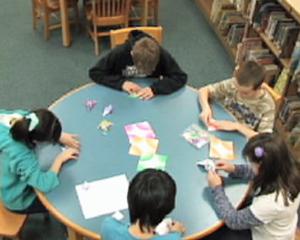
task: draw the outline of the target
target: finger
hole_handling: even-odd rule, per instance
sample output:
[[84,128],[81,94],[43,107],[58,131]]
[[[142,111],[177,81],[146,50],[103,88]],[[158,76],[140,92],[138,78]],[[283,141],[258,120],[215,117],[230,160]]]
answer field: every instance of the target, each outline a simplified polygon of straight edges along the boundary
[[137,96],[140,97],[142,97],[144,93],[144,92],[145,91],[141,90],[137,92]]
[[150,96],[151,98],[151,93],[150,95],[147,91],[143,96],[143,100],[148,100],[149,98]]
[[71,134],[71,136],[73,139],[78,140],[79,139],[79,135],[75,134]]
[[151,94],[147,96],[144,100],[149,100],[154,96]]

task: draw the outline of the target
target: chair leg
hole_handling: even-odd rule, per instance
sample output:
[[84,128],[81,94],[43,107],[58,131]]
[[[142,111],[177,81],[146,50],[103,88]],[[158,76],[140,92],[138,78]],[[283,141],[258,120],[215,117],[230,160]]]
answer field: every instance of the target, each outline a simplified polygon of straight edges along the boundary
[[33,29],[36,30],[37,24],[37,20],[38,16],[36,15],[38,15],[36,3],[36,0],[32,0],[32,17],[33,25]]
[[94,38],[95,46],[95,55],[98,56],[99,54],[99,40],[97,36],[95,34]]
[[159,9],[159,0],[155,0],[154,13],[154,17],[155,25],[158,25],[159,21],[158,22],[158,17],[159,13],[158,15]]
[[45,40],[48,40],[50,36],[49,23],[49,17],[50,13],[45,5],[44,6],[44,36]]
[[99,44],[98,40],[97,27],[96,23],[93,23],[93,38],[95,45],[95,53],[97,57],[99,54]]
[[78,4],[76,0],[74,0],[74,5],[73,10],[75,14],[75,18],[76,18],[75,20],[78,32],[80,32],[80,22],[79,9]]

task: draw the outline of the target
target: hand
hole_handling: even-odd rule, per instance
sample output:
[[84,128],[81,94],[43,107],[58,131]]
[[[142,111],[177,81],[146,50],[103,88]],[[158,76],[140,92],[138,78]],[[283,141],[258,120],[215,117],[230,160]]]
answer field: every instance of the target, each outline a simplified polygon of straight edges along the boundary
[[61,168],[64,163],[70,160],[74,160],[78,158],[79,154],[79,150],[77,149],[72,148],[68,148],[68,149],[64,151],[60,154],[57,157],[51,167],[51,170],[56,173],[58,173],[59,172]]
[[177,221],[173,221],[170,227],[169,227],[171,232],[175,232],[184,233],[186,230],[185,226],[181,223]]
[[207,126],[209,126],[209,124],[212,118],[212,112],[210,107],[206,108],[204,108],[201,113],[200,116],[200,117],[202,120],[206,125]]
[[142,89],[141,86],[140,86],[137,84],[133,82],[129,81],[125,81],[122,86],[122,90],[130,94],[136,93]]
[[61,136],[60,137],[60,143],[61,143],[66,146],[72,148],[78,149],[79,151],[80,147],[80,143],[78,139],[78,136],[76,135],[62,132]]
[[65,150],[61,153],[60,153],[56,159],[56,161],[60,162],[62,164],[70,160],[74,160],[78,158],[79,154],[79,150],[74,148],[69,148]]
[[145,87],[147,88],[143,88],[137,92],[137,96],[141,99],[146,100],[148,100],[154,97],[154,94],[151,88],[149,87]]
[[209,186],[213,188],[217,187],[222,185],[222,180],[221,178],[217,173],[213,171],[209,171],[207,177]]
[[218,170],[222,170],[228,173],[233,173],[235,170],[235,165],[227,161],[221,160],[219,161],[217,161],[216,164],[216,169]]
[[231,121],[223,120],[221,121],[217,120],[212,120],[211,123],[213,126],[220,130],[229,131],[234,131],[238,130],[239,126],[239,124],[240,123]]

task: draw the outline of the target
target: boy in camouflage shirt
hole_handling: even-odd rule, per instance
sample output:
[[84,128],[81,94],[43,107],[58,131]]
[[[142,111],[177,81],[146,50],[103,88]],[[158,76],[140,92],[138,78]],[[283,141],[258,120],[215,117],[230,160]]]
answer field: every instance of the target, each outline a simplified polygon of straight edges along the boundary
[[[208,126],[213,126],[220,130],[231,131],[238,131],[249,138],[260,132],[272,132],[275,115],[275,104],[272,97],[262,85],[265,75],[263,67],[252,61],[249,61],[242,64],[234,73],[234,77],[199,89],[199,99],[202,109],[200,116],[204,123]],[[233,114],[237,121],[227,121],[215,120],[213,117],[211,108],[209,104],[210,98],[219,101],[229,112]]]

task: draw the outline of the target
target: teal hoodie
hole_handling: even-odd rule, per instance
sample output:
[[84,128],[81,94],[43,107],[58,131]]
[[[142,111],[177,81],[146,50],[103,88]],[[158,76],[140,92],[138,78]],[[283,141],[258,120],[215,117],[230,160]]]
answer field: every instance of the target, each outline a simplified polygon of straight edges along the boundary
[[11,126],[8,120],[14,115],[25,116],[30,112],[20,110],[10,111],[0,110],[0,197],[5,206],[9,209],[14,210],[23,210],[29,207],[36,197],[34,189],[36,189],[42,192],[48,192],[60,184],[56,173],[50,170],[46,171],[41,171],[36,154],[33,149],[28,148],[24,143],[16,141],[11,137],[10,130]]

